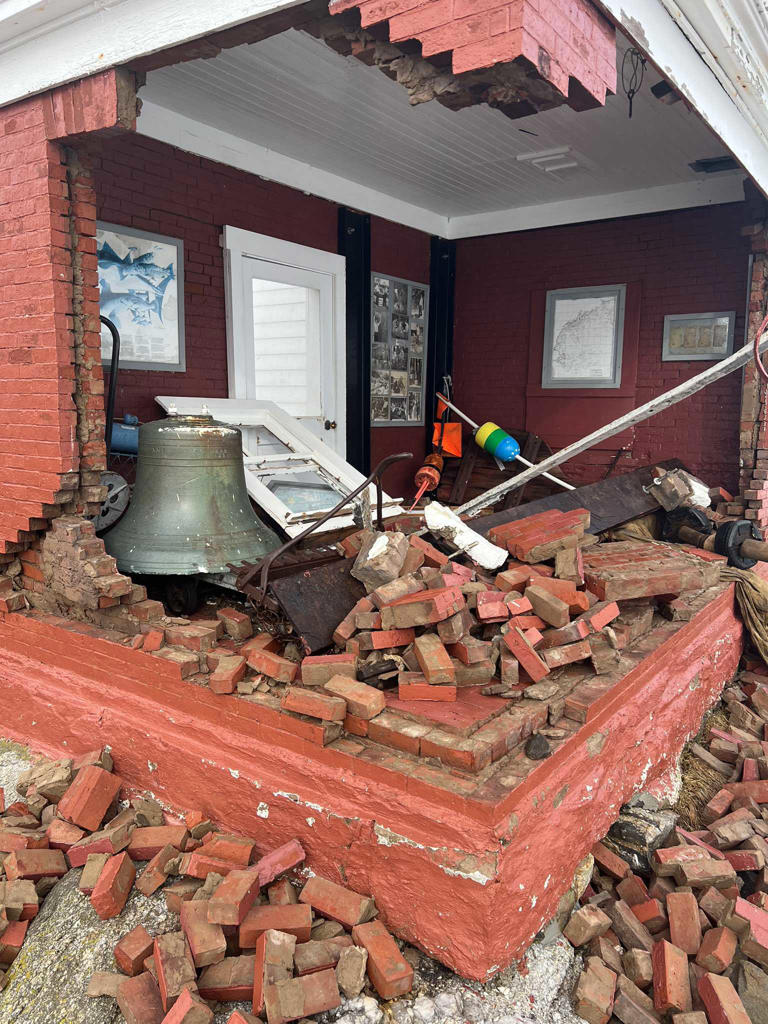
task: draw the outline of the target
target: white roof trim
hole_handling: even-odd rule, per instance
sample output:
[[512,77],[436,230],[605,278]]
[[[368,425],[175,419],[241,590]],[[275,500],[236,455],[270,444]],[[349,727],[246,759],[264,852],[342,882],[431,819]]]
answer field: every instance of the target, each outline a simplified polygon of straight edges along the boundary
[[0,0],[0,106],[66,82],[99,72],[134,59],[259,17],[276,10],[298,6],[303,0],[228,0],[224,3],[213,3],[208,0],[32,0]]
[[140,133],[197,155],[238,168],[266,179],[433,234],[452,239],[526,230],[545,227],[739,201],[743,199],[742,173],[710,175],[692,182],[575,199],[451,218],[397,198],[284,155],[147,101],[143,105],[138,127]]

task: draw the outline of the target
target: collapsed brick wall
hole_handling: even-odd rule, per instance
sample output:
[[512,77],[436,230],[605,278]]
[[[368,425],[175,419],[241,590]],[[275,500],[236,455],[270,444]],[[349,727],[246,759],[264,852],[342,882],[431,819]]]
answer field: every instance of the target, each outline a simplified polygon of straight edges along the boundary
[[[457,244],[456,308],[454,377],[457,404],[478,421],[490,419],[510,429],[532,429],[530,422],[545,422],[538,431],[554,449],[567,445],[620,413],[610,410],[611,390],[587,392],[596,421],[587,425],[566,391],[557,407],[562,427],[542,412],[553,395],[531,385],[528,362],[540,355],[542,336],[531,336],[532,300],[543,306],[547,289],[626,283],[639,289],[638,347],[635,378],[626,393],[627,412],[704,370],[707,362],[662,362],[663,321],[666,314],[736,310],[735,346],[742,344],[750,241],[740,233],[746,216],[741,203],[461,240]],[[738,483],[738,434],[741,375],[736,372],[642,424],[569,461],[564,467],[567,478],[578,485],[602,478],[616,461],[614,472],[622,473],[653,461],[677,456],[712,485],[735,490]]]
[[62,142],[89,132],[135,127],[135,91],[131,77],[113,70],[0,109],[0,315],[0,556],[0,566],[7,565],[45,529],[49,520],[67,511],[92,511],[100,496],[97,477],[104,464],[104,447],[100,434],[103,415],[100,359],[92,357],[99,344],[95,241],[95,213],[90,186]]
[[[728,510],[736,513],[743,507],[745,517],[754,521],[761,529],[768,525],[768,385],[761,377],[753,360],[744,367],[743,378],[740,433],[740,504]],[[754,258],[749,296],[748,331],[749,340],[753,341],[768,310],[768,231],[764,223],[757,223],[747,232],[752,244]],[[764,365],[768,362],[768,358],[764,352],[762,359]]]
[[606,91],[616,92],[616,29],[589,0],[511,0],[479,4],[462,0],[336,0],[330,6],[331,13],[336,14],[356,8],[360,11],[362,27],[369,27],[388,20],[389,40],[394,43],[414,39],[419,40],[424,57],[450,51],[453,71],[457,74],[491,66],[497,62],[518,61],[549,82],[578,109],[605,103]]

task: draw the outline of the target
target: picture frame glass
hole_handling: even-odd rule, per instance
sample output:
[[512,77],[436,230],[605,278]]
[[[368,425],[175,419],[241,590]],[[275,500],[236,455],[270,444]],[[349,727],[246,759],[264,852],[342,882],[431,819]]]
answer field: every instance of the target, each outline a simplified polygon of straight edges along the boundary
[[662,361],[718,361],[725,358],[733,352],[736,311],[710,313],[667,315],[664,319],[664,329],[662,355]]
[[[120,368],[182,371],[185,367],[183,301],[183,240],[99,222],[96,236],[101,313],[114,323],[120,335]],[[109,363],[112,357],[112,336],[102,325],[101,338],[102,362]]]
[[603,286],[605,287],[562,289],[548,292],[546,301],[545,332],[542,372],[542,388],[616,388],[620,387],[625,297],[626,285]]
[[426,346],[428,327],[429,286],[373,272],[371,276],[371,348],[370,413],[372,426],[400,426],[423,425],[425,412]]

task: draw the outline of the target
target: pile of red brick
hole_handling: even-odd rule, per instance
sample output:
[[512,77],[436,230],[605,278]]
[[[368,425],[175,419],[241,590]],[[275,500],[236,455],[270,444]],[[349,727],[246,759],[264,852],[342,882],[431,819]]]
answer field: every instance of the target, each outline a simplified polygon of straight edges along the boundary
[[[170,818],[155,801],[138,797],[122,810],[116,809],[121,780],[111,772],[111,757],[100,750],[75,761],[38,761],[16,784],[24,798],[3,810],[0,822],[0,965],[13,964],[41,901],[70,869],[83,868],[78,886],[102,920],[119,917],[134,886],[147,897],[163,888],[168,911],[180,914],[180,930],[151,937],[141,925],[123,937],[113,951],[119,972],[94,974],[87,995],[115,997],[127,1024],[208,1024],[214,1017],[208,1003],[252,1001],[254,1015],[266,1012],[268,1024],[282,1024],[340,1006],[340,991],[353,998],[369,983],[382,999],[390,999],[409,992],[414,973],[386,928],[376,918],[375,901],[314,874],[300,887],[286,875],[301,865],[306,854],[295,839],[268,853],[259,852],[254,838],[219,832],[200,812],[188,813],[184,821]],[[251,1024],[257,1017],[234,1012],[230,1024]]]
[[595,864],[592,881],[565,929],[566,938],[588,954],[586,969],[578,981],[575,996],[577,1012],[591,1024],[605,1024],[615,1018],[623,1024],[650,1024],[671,1018],[674,1024],[747,1024],[764,1021],[768,1002],[768,857],[768,673],[763,666],[759,672],[743,672],[740,687],[734,684],[726,692],[732,718],[728,733],[713,727],[710,749],[729,756],[727,762],[719,761],[695,744],[692,749],[731,780],[701,810],[707,828],[691,832],[677,827],[664,847],[651,854],[651,876],[634,875],[628,863],[602,843],[593,848]]

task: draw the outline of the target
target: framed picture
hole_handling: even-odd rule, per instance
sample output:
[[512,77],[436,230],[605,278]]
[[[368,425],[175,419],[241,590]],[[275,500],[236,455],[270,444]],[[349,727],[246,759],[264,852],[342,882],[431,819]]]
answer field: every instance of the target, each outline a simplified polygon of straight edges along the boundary
[[[183,240],[130,228],[99,222],[97,226],[97,250],[101,313],[114,322],[120,334],[120,368],[180,372],[185,371],[183,260]],[[110,332],[102,326],[102,362],[109,364],[112,354],[112,342]]]
[[589,389],[618,388],[621,383],[622,353],[626,286],[622,284],[589,288],[573,288],[548,291],[546,301],[545,329],[542,375],[542,388],[568,388]]
[[716,361],[721,360],[732,353],[733,347],[736,311],[729,312],[671,315],[664,317],[664,327],[662,357],[662,361],[693,361],[697,360]]
[[429,288],[425,285],[374,273],[371,278],[371,421],[373,426],[423,425],[425,405],[425,373]]

